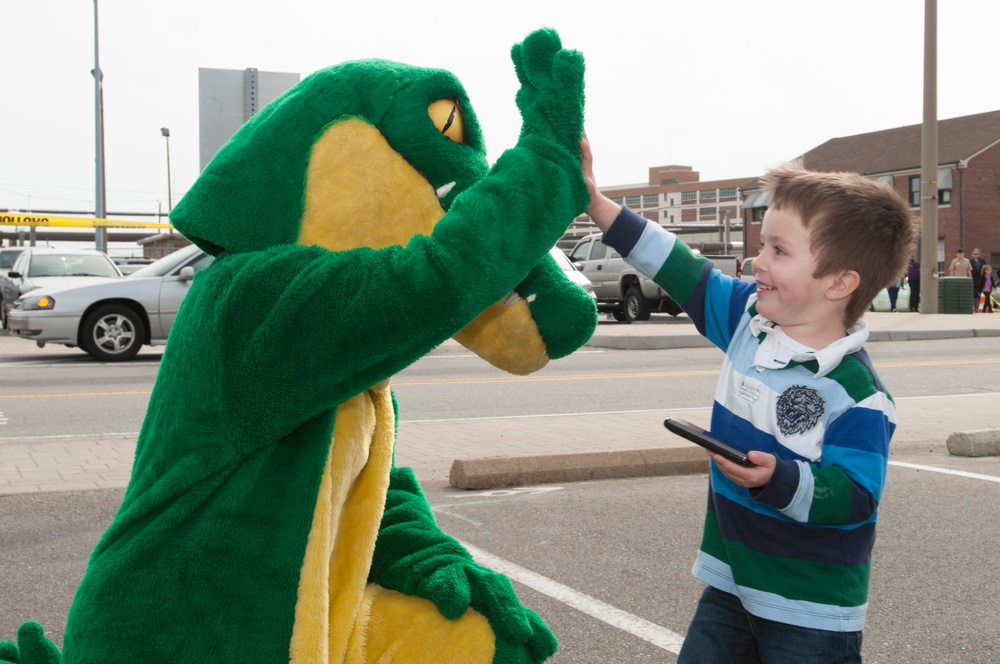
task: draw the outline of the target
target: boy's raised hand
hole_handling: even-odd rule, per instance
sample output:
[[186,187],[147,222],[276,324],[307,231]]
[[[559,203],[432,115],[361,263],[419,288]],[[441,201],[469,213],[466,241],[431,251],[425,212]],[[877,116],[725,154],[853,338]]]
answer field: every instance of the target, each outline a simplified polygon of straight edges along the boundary
[[580,142],[581,166],[590,199],[586,211],[593,221],[601,230],[606,232],[614,222],[621,210],[621,206],[603,194],[598,187],[593,168],[593,152],[586,134],[584,134]]

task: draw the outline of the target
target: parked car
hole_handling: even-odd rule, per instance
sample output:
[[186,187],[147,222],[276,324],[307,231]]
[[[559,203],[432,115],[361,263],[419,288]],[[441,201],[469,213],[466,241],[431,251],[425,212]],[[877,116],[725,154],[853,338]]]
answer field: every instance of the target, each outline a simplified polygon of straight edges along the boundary
[[[596,296],[598,310],[612,314],[617,321],[626,323],[649,320],[651,312],[664,312],[674,316],[681,314],[682,308],[671,299],[667,293],[654,282],[631,266],[615,251],[601,241],[603,234],[597,233],[580,239],[570,252],[569,258],[592,283]],[[724,273],[735,277],[739,277],[740,261],[736,256],[711,255],[706,257],[713,261],[714,265]]]
[[154,262],[154,259],[141,257],[127,257],[125,258],[117,258],[113,259],[116,264],[123,275],[127,276]]
[[144,344],[161,345],[165,343],[182,301],[195,274],[209,266],[215,258],[191,245],[178,250],[124,278],[98,280],[92,283],[66,287],[53,287],[34,291],[18,299],[10,313],[9,328],[11,333],[24,339],[35,341],[40,347],[50,342],[81,348],[96,359],[107,362],[128,360],[134,357]]
[[745,281],[755,282],[756,280],[753,270],[753,265],[754,257],[744,258],[742,265],[742,272],[740,278]]
[[111,259],[105,254],[95,249],[60,249],[33,247],[23,247],[20,254],[0,283],[0,325],[7,329],[9,314],[16,300],[21,296],[36,289],[80,283],[91,283],[96,279],[107,278],[120,279],[123,275]]
[[596,301],[596,295],[592,283],[569,259],[564,252],[557,247],[553,247],[549,252],[570,280],[571,280],[589,294],[592,299]]
[[0,278],[4,277],[10,269],[18,256],[22,253],[24,247],[4,248],[0,249]]

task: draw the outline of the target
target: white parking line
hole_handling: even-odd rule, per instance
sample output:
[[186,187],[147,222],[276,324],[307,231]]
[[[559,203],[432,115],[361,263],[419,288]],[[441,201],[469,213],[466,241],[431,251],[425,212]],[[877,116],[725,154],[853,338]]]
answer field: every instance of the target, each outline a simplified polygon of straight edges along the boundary
[[980,474],[937,467],[893,461],[888,461],[889,465],[911,469],[928,471],[974,479],[996,482],[1000,482],[1000,477]]
[[651,644],[678,655],[683,641],[682,636],[655,624],[621,610],[594,598],[461,541],[477,562],[531,588],[614,627],[627,632]]

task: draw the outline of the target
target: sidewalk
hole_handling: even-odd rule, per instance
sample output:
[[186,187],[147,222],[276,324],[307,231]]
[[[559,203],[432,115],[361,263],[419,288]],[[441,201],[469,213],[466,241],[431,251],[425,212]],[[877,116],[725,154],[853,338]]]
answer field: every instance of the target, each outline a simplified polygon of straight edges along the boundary
[[[990,336],[1000,336],[1000,314],[922,314],[906,312],[886,313],[869,312],[863,317],[870,327],[869,342],[939,339]],[[651,321],[626,324],[614,322],[606,315],[602,315],[601,322],[588,345],[596,347],[643,350],[710,346],[709,342],[699,335],[688,318],[683,315],[676,318],[664,315],[654,315]]]
[[[396,463],[414,468],[421,481],[445,481],[454,470],[466,488],[496,486],[525,481],[540,482],[678,472],[697,472],[707,466],[703,455],[692,456],[697,447],[683,442],[667,444],[659,426],[636,426],[637,418],[657,423],[667,416],[681,417],[706,427],[711,413],[707,407],[643,412],[427,422],[399,422]],[[0,442],[0,495],[7,494],[126,487],[135,447],[134,436],[110,436],[31,439]],[[981,413],[1000,410],[1000,397],[986,395],[973,399],[903,401],[898,404],[900,426],[893,442],[894,447],[936,446],[940,451],[951,432],[969,428],[962,423],[981,421]],[[964,338],[1000,335],[1000,314],[967,315],[898,313],[869,313],[865,317],[872,329],[871,341]],[[687,319],[656,315],[652,321],[627,325],[603,320],[589,346],[622,349],[686,348],[707,345]],[[16,353],[41,351],[25,341],[22,346],[2,345]]]

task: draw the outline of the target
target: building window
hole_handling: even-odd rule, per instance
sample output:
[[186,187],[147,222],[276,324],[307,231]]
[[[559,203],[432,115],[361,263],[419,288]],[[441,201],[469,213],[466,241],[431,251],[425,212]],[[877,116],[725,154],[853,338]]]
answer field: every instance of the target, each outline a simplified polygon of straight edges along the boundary
[[637,195],[633,195],[631,196],[625,196],[625,205],[640,205],[641,197]]
[[648,194],[643,196],[643,204],[655,204],[659,202],[659,194]]
[[[920,175],[909,176],[909,202],[911,207],[921,207],[920,188]],[[952,188],[938,188],[938,205],[947,205],[951,203]],[[939,176],[939,183],[941,181],[940,174]],[[950,177],[948,183],[950,186]]]
[[697,199],[697,191],[684,191],[681,195],[682,202],[693,201]]
[[710,190],[700,190],[699,195],[700,200],[716,199],[716,189]]
[[622,197],[612,197],[611,200],[615,203],[620,205],[624,202],[623,201]]
[[715,218],[717,215],[717,207],[704,207],[699,210],[699,219]]
[[752,209],[752,222],[760,222],[763,220],[766,209],[765,207],[756,207]]
[[723,188],[719,190],[719,197],[724,198],[735,197],[737,194],[737,188]]

